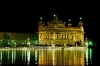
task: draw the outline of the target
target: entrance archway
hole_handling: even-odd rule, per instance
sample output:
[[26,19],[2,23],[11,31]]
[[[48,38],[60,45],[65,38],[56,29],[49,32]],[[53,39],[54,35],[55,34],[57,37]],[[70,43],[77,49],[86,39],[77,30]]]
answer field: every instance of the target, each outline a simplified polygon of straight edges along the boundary
[[77,44],[77,46],[81,46],[81,43],[78,41],[76,41],[75,43],[75,47]]

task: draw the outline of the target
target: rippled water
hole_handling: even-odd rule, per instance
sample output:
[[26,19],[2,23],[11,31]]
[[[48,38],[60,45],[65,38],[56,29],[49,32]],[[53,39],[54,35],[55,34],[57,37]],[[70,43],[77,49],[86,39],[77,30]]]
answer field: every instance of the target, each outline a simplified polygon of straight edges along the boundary
[[7,66],[10,65],[8,66],[14,65],[19,66],[17,65],[22,65],[26,66],[31,65],[46,66],[81,66],[92,65],[93,63],[94,52],[96,51],[95,49],[91,48],[84,48],[86,49],[82,48],[61,48],[57,47],[59,48],[34,48],[36,49],[32,48],[0,48],[0,66],[5,65],[3,66]]

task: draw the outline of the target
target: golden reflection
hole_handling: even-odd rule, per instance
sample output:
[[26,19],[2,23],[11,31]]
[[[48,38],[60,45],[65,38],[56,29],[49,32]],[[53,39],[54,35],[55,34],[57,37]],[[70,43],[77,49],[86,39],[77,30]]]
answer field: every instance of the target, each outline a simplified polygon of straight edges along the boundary
[[17,63],[18,60],[19,64],[21,61],[23,64],[23,61],[25,65],[26,64],[30,65],[32,61],[32,64],[34,64],[34,63],[40,66],[85,66],[85,64],[88,65],[92,64],[93,49],[91,48],[84,49],[84,48],[75,47],[71,47],[67,48],[68,47],[64,48],[60,47],[61,48],[55,47],[57,48],[52,47],[54,48],[50,47],[52,48],[41,48],[33,50],[28,49],[26,50],[6,50],[4,49],[0,50],[0,65],[5,64],[13,64]]
[[39,51],[39,55],[38,62],[39,66],[46,66],[44,65],[49,66],[70,66],[68,65],[73,66],[85,66],[85,62],[84,57],[85,53],[84,55],[85,49],[84,50],[74,49],[50,49],[52,50],[48,49],[40,49]]

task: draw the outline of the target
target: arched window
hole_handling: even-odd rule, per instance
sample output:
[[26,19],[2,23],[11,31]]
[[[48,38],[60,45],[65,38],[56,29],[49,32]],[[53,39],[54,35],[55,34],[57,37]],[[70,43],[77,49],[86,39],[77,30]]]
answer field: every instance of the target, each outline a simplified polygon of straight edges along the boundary
[[73,36],[72,34],[72,38],[73,40]]

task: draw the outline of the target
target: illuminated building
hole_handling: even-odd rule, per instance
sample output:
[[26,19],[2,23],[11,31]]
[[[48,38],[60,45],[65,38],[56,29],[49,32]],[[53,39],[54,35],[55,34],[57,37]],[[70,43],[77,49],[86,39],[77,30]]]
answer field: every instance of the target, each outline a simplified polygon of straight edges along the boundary
[[82,45],[84,45],[84,31],[83,24],[81,20],[83,18],[80,18],[79,24],[75,27],[73,27],[70,21],[72,20],[69,19],[68,27],[67,25],[66,27],[66,22],[62,22],[62,21],[58,19],[56,15],[54,15],[54,20],[50,21],[52,22],[47,22],[47,24],[46,26],[42,20],[42,17],[41,20],[42,21],[38,22],[38,30],[39,40],[39,44],[43,44],[52,45],[50,44],[62,45],[66,44],[66,45],[70,44],[71,45],[75,45],[76,43],[77,42],[78,42]]
[[[0,45],[3,44],[7,44],[5,43],[13,44],[11,43],[15,44],[13,43],[20,44],[28,44],[26,43],[30,44],[28,43],[35,44],[38,39],[38,35],[34,33],[35,34],[31,33],[27,33],[13,32],[0,32]],[[7,42],[5,41],[3,40],[7,40]],[[38,42],[37,43],[38,45]]]

